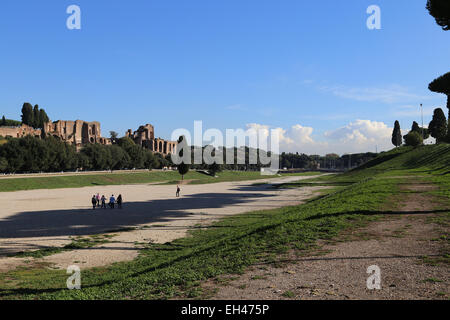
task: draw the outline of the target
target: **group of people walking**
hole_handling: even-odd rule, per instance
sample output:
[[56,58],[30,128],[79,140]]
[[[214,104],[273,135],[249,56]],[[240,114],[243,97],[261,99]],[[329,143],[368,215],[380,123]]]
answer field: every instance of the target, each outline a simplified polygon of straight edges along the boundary
[[[122,209],[123,200],[121,195],[120,193],[116,200],[115,195],[113,195],[109,198],[109,202],[107,204],[107,199],[104,194],[103,196],[102,194],[101,198],[99,193],[96,194],[98,195],[93,195],[91,201],[93,209],[100,208],[107,209],[107,205],[108,205],[110,209],[114,209],[117,206],[118,209]],[[176,197],[180,197],[180,195],[181,189],[179,185],[177,185],[176,193]]]
[[[93,196],[91,200],[94,211],[97,208],[101,208],[106,209],[107,207],[107,198],[103,194],[100,198],[100,194],[93,195]],[[110,209],[114,209],[117,203],[117,208],[122,209],[122,205],[123,201],[121,193],[116,199],[114,195],[112,195],[109,199],[108,205]]]

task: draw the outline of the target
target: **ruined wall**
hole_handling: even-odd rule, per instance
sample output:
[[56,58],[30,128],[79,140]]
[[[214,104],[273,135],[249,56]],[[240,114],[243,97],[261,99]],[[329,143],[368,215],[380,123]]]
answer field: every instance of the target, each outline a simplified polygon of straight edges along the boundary
[[6,137],[21,138],[26,136],[29,135],[37,137],[41,137],[41,129],[35,129],[27,125],[23,124],[19,127],[0,127],[0,136]]
[[81,120],[71,121],[64,121],[60,120],[55,122],[50,122],[45,125],[44,131],[45,135],[51,135],[60,139],[70,144],[74,144],[78,147],[81,147],[87,144],[92,143],[97,143],[107,145],[112,144],[109,138],[101,137],[101,131],[99,122],[86,122]]
[[139,127],[134,133],[130,128],[126,133],[126,137],[130,138],[137,144],[156,153],[160,153],[165,155],[175,153],[177,142],[173,141],[168,141],[163,139],[157,138],[155,140],[154,128],[151,124],[147,124]]

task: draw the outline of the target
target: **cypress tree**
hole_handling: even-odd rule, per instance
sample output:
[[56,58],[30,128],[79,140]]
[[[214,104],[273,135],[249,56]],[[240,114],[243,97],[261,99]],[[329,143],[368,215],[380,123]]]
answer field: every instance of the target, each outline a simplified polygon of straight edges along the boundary
[[44,109],[40,109],[39,112],[39,117],[40,121],[39,128],[43,129],[45,124],[46,123],[50,121],[50,120]]
[[31,126],[33,126],[34,122],[34,118],[33,109],[32,105],[29,103],[24,103],[22,109],[22,113],[21,117],[22,119],[22,123]]
[[394,146],[398,147],[402,145],[402,138],[400,125],[397,119],[395,122],[393,131],[392,136],[392,142]]
[[41,123],[39,110],[39,106],[37,105],[35,105],[33,111],[33,128],[39,128]]

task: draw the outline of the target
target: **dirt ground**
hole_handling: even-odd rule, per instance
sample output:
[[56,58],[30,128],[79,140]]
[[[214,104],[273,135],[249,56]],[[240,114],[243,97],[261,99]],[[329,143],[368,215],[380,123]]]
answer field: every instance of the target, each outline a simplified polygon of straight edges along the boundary
[[[315,195],[322,187],[311,187],[296,189],[280,189],[272,188],[271,184],[296,181],[313,177],[294,176],[267,180],[222,183],[182,186],[181,198],[175,198],[175,185],[153,185],[155,184],[90,187],[73,189],[39,190],[0,193],[0,202],[7,205],[0,213],[0,271],[6,271],[31,261],[47,262],[55,268],[66,268],[70,265],[76,264],[83,268],[108,265],[115,262],[133,260],[139,253],[139,247],[148,242],[163,243],[185,236],[188,230],[199,225],[205,225],[225,216],[251,211],[299,204]],[[62,252],[39,259],[7,257],[14,253],[53,247],[61,247],[72,242],[75,236],[85,236],[106,233],[113,236],[106,243],[90,248]],[[92,195],[98,194],[107,196],[122,194],[125,202],[122,210],[99,209],[93,210],[90,203]],[[270,181],[270,185],[261,183]]]
[[[211,280],[204,284],[203,288],[212,293],[212,299],[248,299],[252,300],[271,299],[319,300],[342,299],[449,299],[449,271],[448,264],[429,265],[423,258],[436,259],[445,252],[448,254],[448,240],[439,237],[443,234],[448,234],[444,227],[429,221],[435,203],[430,198],[419,193],[411,193],[398,206],[398,211],[408,213],[391,215],[364,228],[345,235],[346,241],[336,241],[323,245],[321,251],[327,254],[299,258],[293,251],[282,268],[269,265],[255,265],[241,276],[228,276],[218,282]],[[376,264],[381,270],[381,290],[368,290],[366,282],[369,276],[367,268]],[[428,190],[432,186],[415,185],[410,188],[411,192]]]

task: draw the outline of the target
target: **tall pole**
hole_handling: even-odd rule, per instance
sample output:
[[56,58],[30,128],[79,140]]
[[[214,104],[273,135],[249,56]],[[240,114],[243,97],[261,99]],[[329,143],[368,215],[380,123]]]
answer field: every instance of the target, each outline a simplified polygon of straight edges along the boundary
[[424,143],[424,127],[423,112],[423,104],[420,104],[421,110],[422,126],[422,131],[423,145]]

